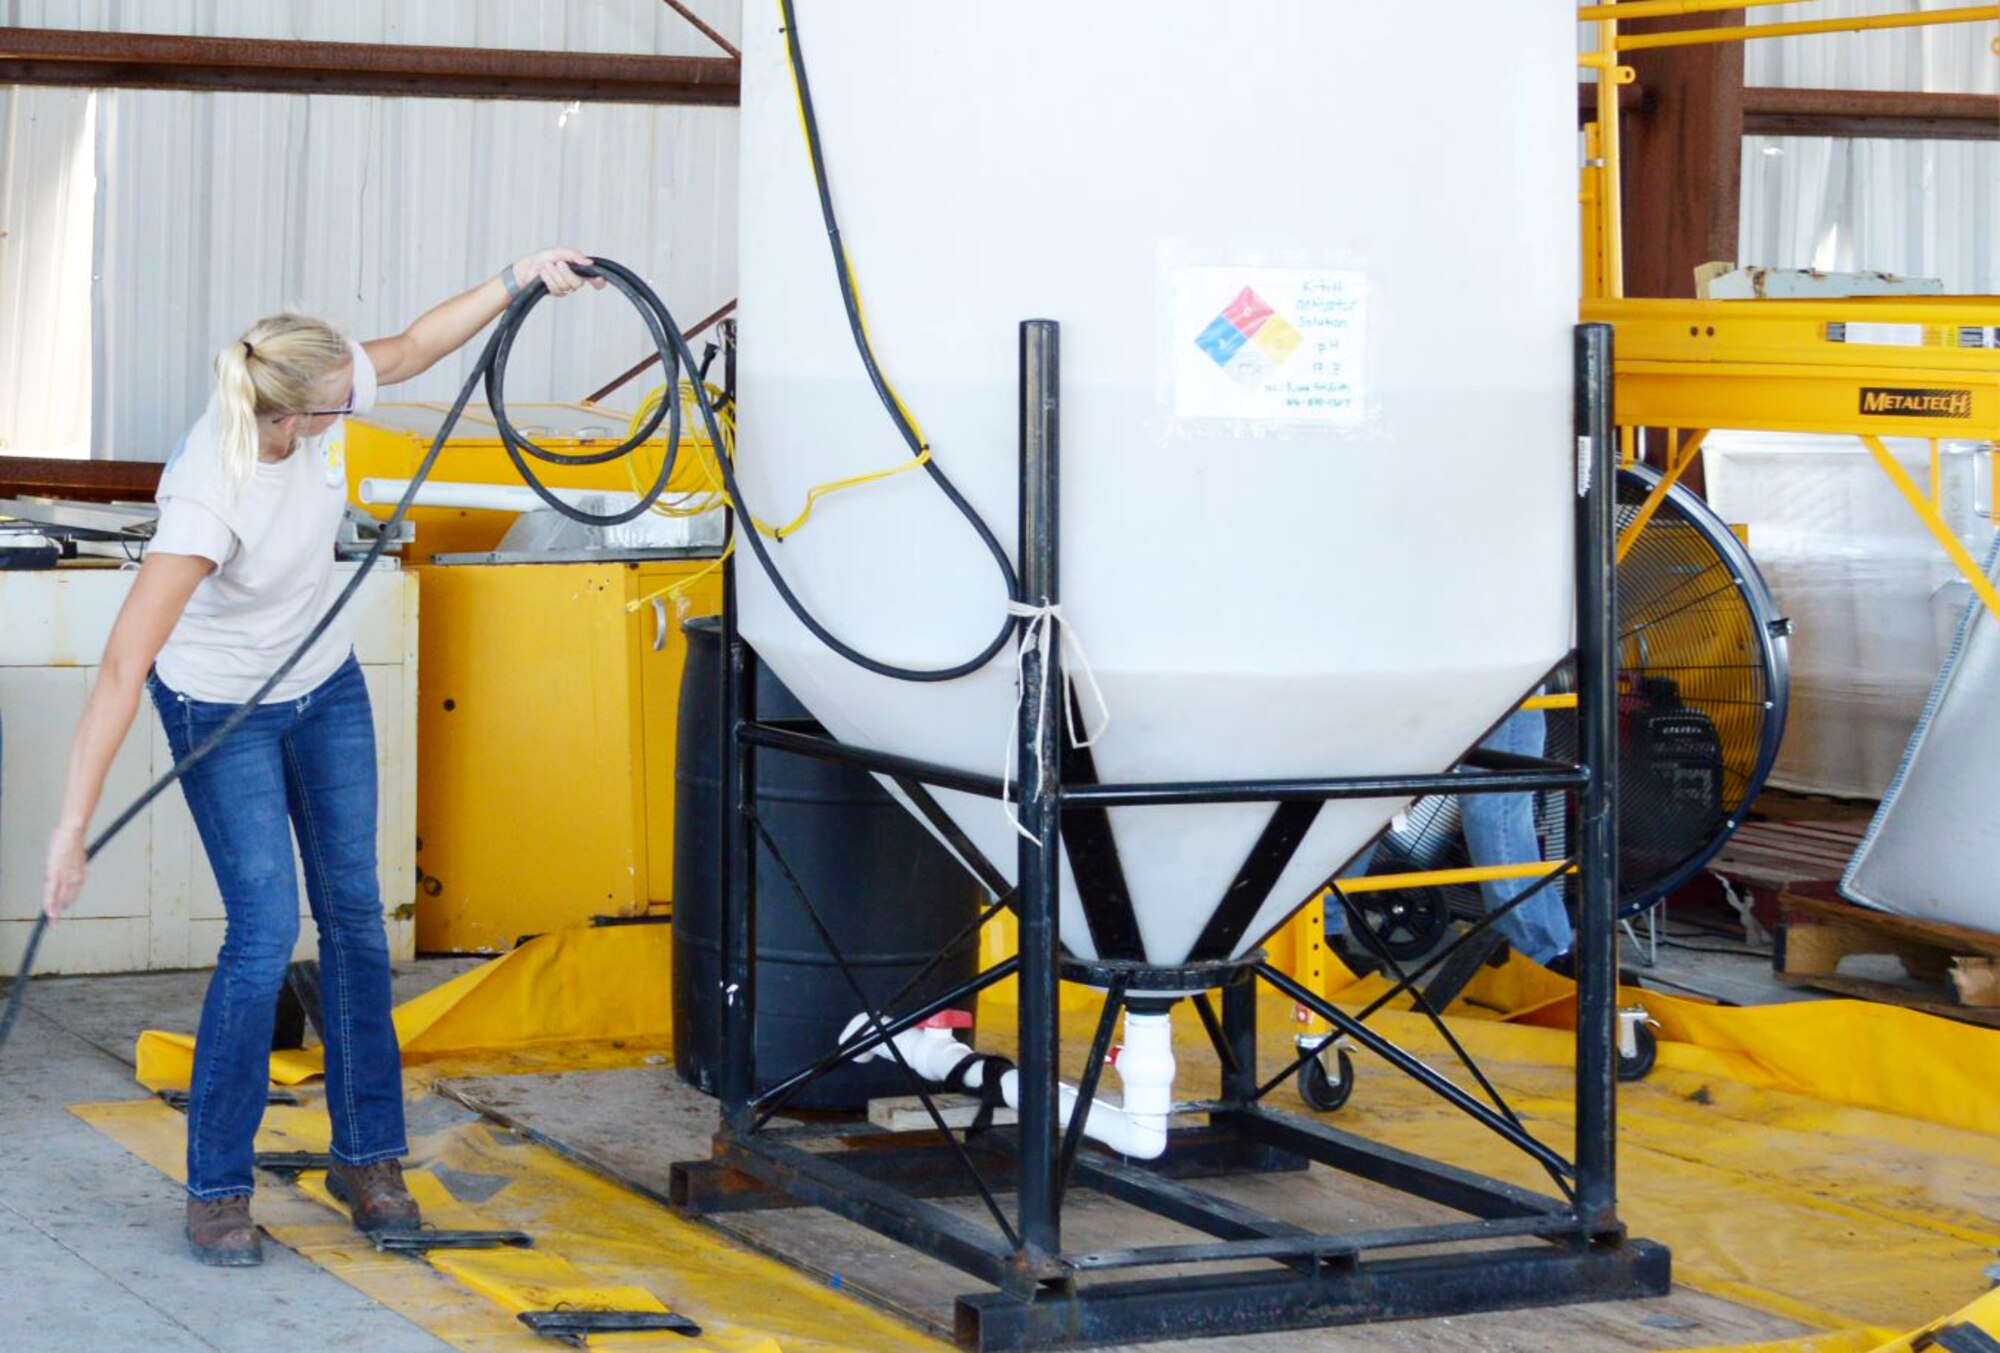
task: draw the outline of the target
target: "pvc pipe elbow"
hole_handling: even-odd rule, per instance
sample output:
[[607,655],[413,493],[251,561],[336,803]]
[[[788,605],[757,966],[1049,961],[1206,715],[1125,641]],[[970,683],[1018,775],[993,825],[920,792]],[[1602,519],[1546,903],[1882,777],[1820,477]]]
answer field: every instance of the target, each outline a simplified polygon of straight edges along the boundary
[[1164,1133],[1164,1120],[1171,1110],[1173,1084],[1178,1070],[1173,1051],[1170,1016],[1163,1014],[1140,1014],[1127,1012],[1124,1023],[1125,1042],[1115,1065],[1123,1087],[1123,1108],[1126,1114],[1159,1118]]
[[[1076,1088],[1064,1083],[1058,1087],[1060,1101],[1059,1121],[1066,1127],[1078,1111],[1085,1113],[1083,1133],[1120,1155],[1142,1159],[1156,1159],[1164,1153],[1167,1141],[1167,1120],[1165,1115],[1135,1114],[1097,1099],[1083,1106]],[[1017,1073],[1010,1073],[1002,1082],[1010,1104],[1016,1103]]]

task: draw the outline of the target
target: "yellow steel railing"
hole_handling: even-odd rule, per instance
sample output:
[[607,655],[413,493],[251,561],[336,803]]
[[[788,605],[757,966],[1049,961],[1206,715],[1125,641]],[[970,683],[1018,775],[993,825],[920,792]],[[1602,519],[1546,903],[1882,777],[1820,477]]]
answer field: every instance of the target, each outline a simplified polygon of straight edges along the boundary
[[[1781,37],[1899,29],[2000,19],[2000,6],[1989,5],[1930,11],[1687,30],[1677,32],[1637,35],[1622,39],[1617,46],[1620,51],[1638,51]],[[1593,7],[1602,10],[1625,11],[1633,6],[1619,5]],[[1703,5],[1702,9],[1717,10],[1735,6]]]
[[1937,439],[1930,440],[1931,487],[1928,497],[1915,483],[1904,468],[1890,453],[1880,437],[1865,433],[1860,438],[1880,467],[1934,537],[1941,544],[1975,592],[1994,615],[2000,618],[2000,595],[1977,561],[1958,538],[1940,511],[1939,445]]
[[[1465,885],[1491,881],[1539,878],[1558,872],[1576,872],[1573,867],[1565,870],[1544,860],[1517,864],[1466,867],[1358,877],[1339,880],[1338,891],[1350,895],[1402,890],[1416,887]],[[1319,895],[1322,900],[1334,895],[1334,889],[1330,886]]]
[[[1615,19],[1643,19],[1722,11],[1745,7],[1743,0],[1625,0],[1625,3],[1584,4],[1579,11],[1579,18],[1585,22]],[[1809,0],[1758,0],[1758,7],[1811,2]]]

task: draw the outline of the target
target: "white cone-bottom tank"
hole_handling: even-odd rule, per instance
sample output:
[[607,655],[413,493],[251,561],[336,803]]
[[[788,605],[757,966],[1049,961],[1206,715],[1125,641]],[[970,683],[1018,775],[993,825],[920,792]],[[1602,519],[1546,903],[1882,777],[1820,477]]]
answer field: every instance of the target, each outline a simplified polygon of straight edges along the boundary
[[[1578,286],[1571,0],[1335,5],[1318,0],[979,3],[974,0],[803,1],[797,17],[836,205],[879,358],[951,476],[1011,550],[1017,515],[1017,321],[1042,316],[1062,322],[1061,603],[1102,689],[1111,723],[1093,750],[1100,780],[1129,782],[1442,771],[1473,745],[1568,651],[1572,610],[1571,336]],[[744,19],[739,460],[748,501],[765,520],[789,519],[808,487],[906,459],[851,344],[817,206],[775,0],[749,0]],[[806,605],[840,637],[884,662],[947,667],[978,651],[1002,621],[1003,583],[973,533],[921,473],[832,497],[772,554]],[[1012,651],[970,678],[917,685],[871,675],[815,642],[747,560],[739,572],[744,635],[838,739],[998,776],[1013,754],[1015,703]],[[1184,962],[1270,819],[1270,804],[1109,810],[1143,952],[1103,953],[1066,862],[1061,937],[1072,954]],[[1252,948],[1385,824],[1399,802],[1330,802],[1228,953]],[[1011,875],[1018,840],[1000,805],[943,792],[938,797],[980,850]]]

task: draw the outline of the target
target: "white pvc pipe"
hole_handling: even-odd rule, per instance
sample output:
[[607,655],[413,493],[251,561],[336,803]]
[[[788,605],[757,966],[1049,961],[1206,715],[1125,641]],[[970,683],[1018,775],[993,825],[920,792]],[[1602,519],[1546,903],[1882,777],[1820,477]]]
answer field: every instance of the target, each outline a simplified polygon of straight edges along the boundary
[[[418,490],[413,506],[500,511],[521,513],[548,508],[548,503],[526,486],[480,482],[450,482],[426,481]],[[568,504],[601,513],[630,507],[634,496],[626,492],[587,489],[555,488],[550,492]],[[394,505],[409,490],[409,479],[363,478],[357,494],[364,505]]]
[[[1156,1159],[1165,1152],[1176,1065],[1172,1049],[1170,1017],[1165,1014],[1141,1014],[1125,1013],[1125,1042],[1112,1065],[1123,1086],[1123,1107],[1092,1099],[1082,1131],[1119,1154],[1140,1159]],[[899,1034],[892,1041],[912,1069],[929,1081],[943,1082],[961,1062],[976,1052],[942,1028],[919,1028]],[[1081,1096],[1075,1087],[1061,1083],[1058,1121],[1067,1128]],[[999,1086],[1007,1106],[1019,1109],[1018,1071],[1004,1072]],[[846,1027],[841,1042],[847,1042],[865,1028],[868,1016],[859,1015]],[[974,1066],[965,1078],[969,1089],[982,1085],[984,1066]],[[862,1061],[891,1056],[887,1048],[879,1045],[855,1060]]]

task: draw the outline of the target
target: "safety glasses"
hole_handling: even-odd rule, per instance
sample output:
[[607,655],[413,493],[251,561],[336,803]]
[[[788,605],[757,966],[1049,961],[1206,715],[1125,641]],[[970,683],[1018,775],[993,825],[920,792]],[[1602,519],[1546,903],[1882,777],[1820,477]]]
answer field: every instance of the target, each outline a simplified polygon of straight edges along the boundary
[[354,398],[351,390],[347,400],[343,407],[336,409],[311,409],[299,411],[299,416],[308,417],[321,417],[325,416],[340,417],[349,415],[353,412]]
[[311,418],[316,417],[343,417],[352,413],[354,408],[354,390],[351,385],[345,404],[341,407],[330,409],[311,409],[299,410],[284,414],[273,415],[271,420],[275,423],[289,417]]

